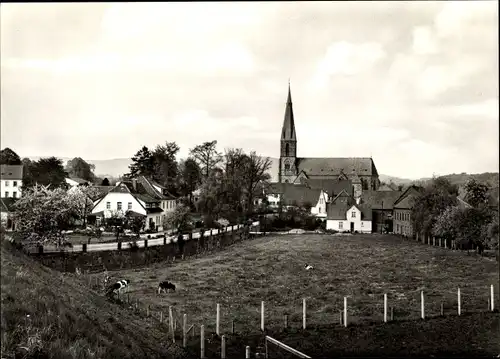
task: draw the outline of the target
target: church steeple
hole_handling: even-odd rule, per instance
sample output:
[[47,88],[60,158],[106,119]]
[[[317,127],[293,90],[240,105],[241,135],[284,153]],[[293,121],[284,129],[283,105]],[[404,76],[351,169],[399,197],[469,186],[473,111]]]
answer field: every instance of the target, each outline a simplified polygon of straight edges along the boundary
[[289,140],[296,141],[296,136],[294,120],[293,109],[291,95],[290,83],[289,81],[288,92],[288,96],[286,104],[284,120],[282,130],[281,140]]
[[288,91],[288,96],[286,104],[285,113],[280,143],[280,154],[279,177],[279,182],[293,182],[298,174],[296,165],[297,157],[297,142],[295,128],[291,94],[290,84],[289,82]]

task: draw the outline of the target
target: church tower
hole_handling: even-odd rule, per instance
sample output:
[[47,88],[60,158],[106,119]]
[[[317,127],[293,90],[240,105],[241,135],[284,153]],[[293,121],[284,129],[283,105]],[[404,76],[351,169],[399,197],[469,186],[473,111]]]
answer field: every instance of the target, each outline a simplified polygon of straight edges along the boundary
[[291,96],[290,84],[289,82],[288,95],[286,104],[285,113],[281,136],[280,145],[279,179],[279,182],[283,183],[287,182],[292,183],[298,175],[296,166],[297,150],[297,143],[294,120]]

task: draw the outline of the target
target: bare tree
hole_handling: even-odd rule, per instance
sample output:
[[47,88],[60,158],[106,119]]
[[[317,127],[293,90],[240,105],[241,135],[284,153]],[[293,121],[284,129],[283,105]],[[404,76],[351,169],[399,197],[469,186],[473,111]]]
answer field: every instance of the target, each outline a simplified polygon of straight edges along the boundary
[[202,169],[204,177],[208,178],[211,170],[221,163],[222,159],[222,154],[217,151],[217,141],[215,140],[210,142],[205,142],[202,144],[197,146],[190,150],[190,157],[193,157],[198,163]]

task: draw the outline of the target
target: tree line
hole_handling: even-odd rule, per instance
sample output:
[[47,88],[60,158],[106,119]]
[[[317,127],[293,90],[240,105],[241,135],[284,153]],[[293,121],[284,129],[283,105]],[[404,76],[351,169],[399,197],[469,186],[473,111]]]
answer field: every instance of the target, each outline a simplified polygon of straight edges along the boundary
[[428,184],[421,188],[421,192],[414,200],[411,218],[414,232],[422,235],[439,237],[449,240],[455,240],[459,247],[470,249],[473,244],[481,253],[485,248],[498,249],[499,223],[498,207],[490,205],[490,188],[474,179],[469,179],[464,188],[465,195],[463,200],[471,207],[459,202],[459,188],[444,177],[438,177],[431,180]]

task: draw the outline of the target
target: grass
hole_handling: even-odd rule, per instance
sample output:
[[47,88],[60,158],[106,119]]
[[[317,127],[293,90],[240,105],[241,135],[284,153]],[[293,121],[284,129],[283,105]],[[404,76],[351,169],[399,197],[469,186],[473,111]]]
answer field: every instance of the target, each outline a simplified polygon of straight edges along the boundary
[[[420,315],[420,290],[424,291],[426,298],[426,317],[439,317],[441,301],[444,305],[445,315],[457,315],[457,287],[461,288],[463,312],[472,313],[474,318],[487,310],[490,284],[498,283],[497,262],[491,259],[435,247],[431,247],[397,237],[373,234],[369,235],[339,236],[318,235],[265,237],[237,244],[222,252],[202,258],[158,264],[150,268],[129,270],[113,273],[116,277],[132,279],[131,296],[156,311],[167,312],[169,304],[173,306],[178,314],[187,313],[189,325],[205,325],[208,331],[215,331],[216,302],[221,304],[221,331],[228,333],[234,320],[237,331],[247,335],[258,332],[260,325],[260,300],[266,301],[266,329],[279,333],[283,323],[283,315],[288,314],[289,325],[293,328],[301,327],[302,299],[307,298],[308,323],[313,327],[325,328],[339,322],[339,312],[343,307],[343,297],[348,296],[349,324],[381,323],[383,316],[383,295],[387,292],[390,306],[394,307],[395,321],[419,320]],[[166,279],[174,282],[178,289],[176,293],[158,296],[155,291],[159,281]],[[305,262],[314,265],[315,269],[309,273],[303,269]],[[463,319],[436,319],[437,322],[457,320],[454,330]],[[366,340],[356,344],[374,350]],[[498,315],[492,313],[494,324],[498,326]],[[438,343],[429,350],[437,351],[443,344]],[[495,294],[498,309],[498,285]],[[424,327],[433,326],[422,321]],[[451,324],[442,324],[445,330]]]
[[1,271],[1,304],[2,313],[1,322],[2,336],[1,340],[2,358],[145,358],[162,358],[183,357],[183,351],[176,346],[166,343],[166,332],[154,323],[107,301],[101,294],[89,289],[85,282],[71,274],[63,274],[42,266],[20,252],[11,248],[9,243],[2,238]]

